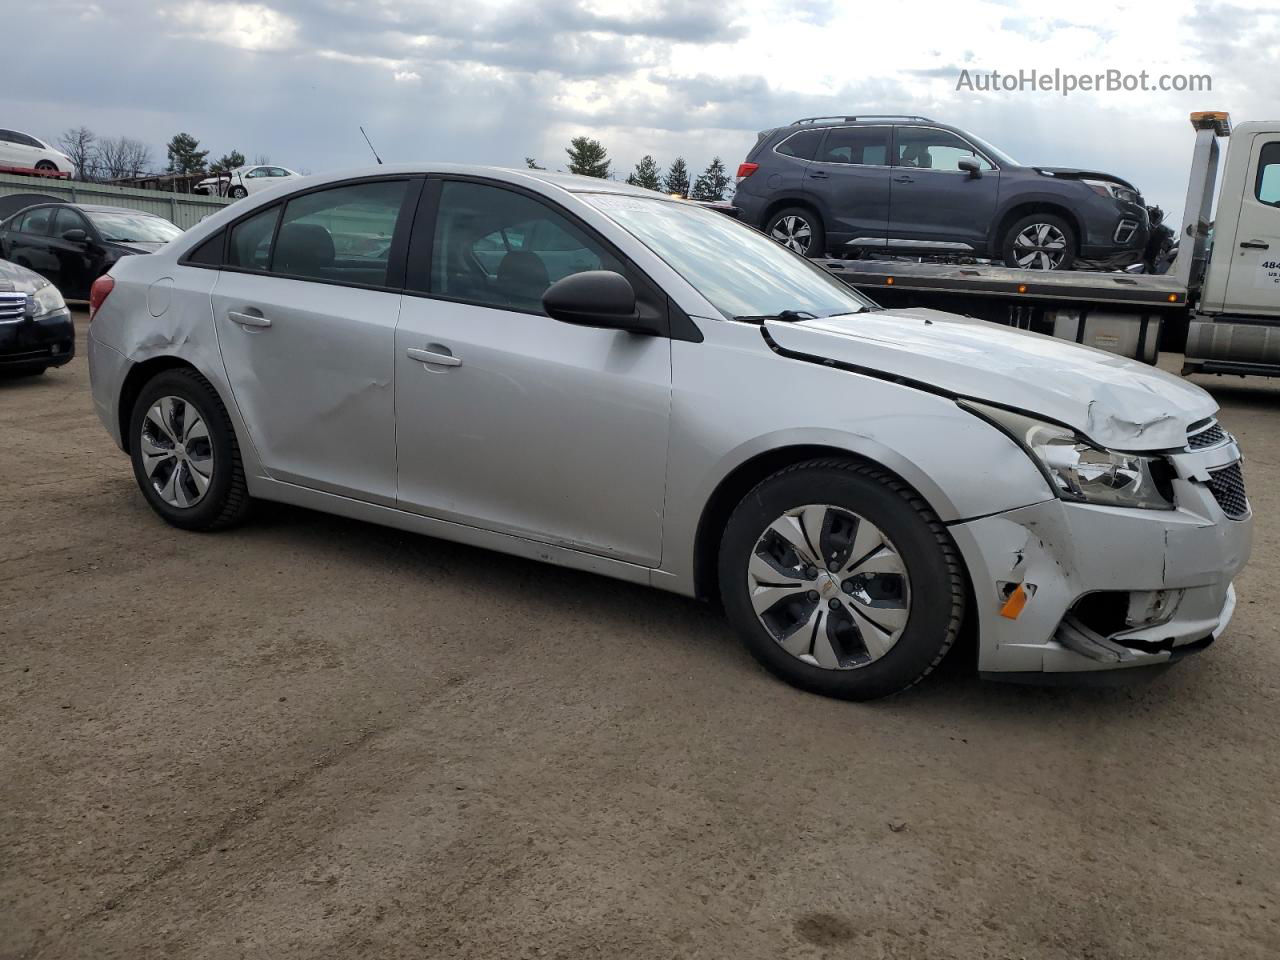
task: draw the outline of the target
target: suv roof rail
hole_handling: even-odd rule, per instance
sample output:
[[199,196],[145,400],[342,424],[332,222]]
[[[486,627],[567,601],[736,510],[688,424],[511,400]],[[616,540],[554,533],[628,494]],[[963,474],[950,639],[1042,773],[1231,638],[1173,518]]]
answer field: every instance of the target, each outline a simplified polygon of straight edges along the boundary
[[826,121],[847,122],[855,122],[863,120],[882,119],[900,119],[930,122],[936,122],[926,117],[915,115],[896,114],[876,115],[869,115],[865,114],[854,116],[823,116],[802,118],[792,122],[792,125],[808,124]]

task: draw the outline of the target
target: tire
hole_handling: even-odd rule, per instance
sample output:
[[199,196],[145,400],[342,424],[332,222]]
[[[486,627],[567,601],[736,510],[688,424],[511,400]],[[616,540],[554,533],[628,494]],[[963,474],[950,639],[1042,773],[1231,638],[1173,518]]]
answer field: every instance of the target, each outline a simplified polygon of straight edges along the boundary
[[58,168],[56,164],[51,161],[45,160],[41,160],[35,165],[34,169],[41,171],[50,171],[57,172]]
[[[183,368],[160,372],[141,389],[129,419],[129,442],[135,478],[150,506],[169,524],[186,530],[209,531],[226,528],[244,520],[251,506],[243,471],[238,444],[228,413],[212,386],[197,371]],[[148,452],[177,448],[176,440],[185,444],[181,456],[148,456]],[[205,428],[201,432],[191,412]],[[198,480],[208,478],[203,491]],[[167,482],[177,473],[177,479],[171,484]]]
[[[869,700],[893,694],[916,684],[935,668],[955,642],[963,620],[966,592],[959,554],[944,526],[919,496],[891,475],[872,465],[840,458],[809,461],[789,467],[763,480],[739,504],[726,525],[719,556],[719,581],[726,614],[756,659],[779,678],[805,691],[848,700]],[[826,561],[836,561],[838,577],[806,565],[802,549],[786,553],[796,539],[812,548],[810,521],[823,523],[817,546]],[[778,528],[797,536],[779,536]]]
[[247,191],[245,187],[241,185],[234,185],[228,191],[228,196],[232,199],[241,199],[247,196]]
[[[1030,270],[1070,270],[1076,260],[1077,239],[1073,228],[1063,217],[1051,214],[1030,214],[1017,220],[1008,227],[1001,241],[1001,256],[1006,266]],[[1037,257],[1034,247],[1024,246],[1025,241],[1046,243],[1046,248]]]
[[788,207],[779,211],[768,220],[765,231],[769,236],[795,252],[807,257],[821,257],[826,255],[825,238],[825,229],[820,217],[810,209],[801,207]]

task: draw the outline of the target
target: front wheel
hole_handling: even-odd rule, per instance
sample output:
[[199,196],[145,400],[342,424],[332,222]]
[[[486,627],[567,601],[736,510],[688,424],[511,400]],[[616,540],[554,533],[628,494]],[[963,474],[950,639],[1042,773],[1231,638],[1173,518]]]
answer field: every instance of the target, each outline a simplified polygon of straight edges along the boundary
[[825,255],[825,230],[821,218],[809,209],[797,207],[784,208],[769,219],[765,231],[771,238],[803,256],[810,257],[820,257]]
[[151,507],[168,523],[184,529],[206,531],[231,526],[246,517],[250,503],[236,438],[227,410],[209,383],[193,369],[175,369],[161,372],[144,386],[136,401],[130,419],[130,450],[136,481]]
[[938,518],[914,492],[883,470],[851,460],[827,459],[794,465],[764,480],[743,499],[727,523],[719,558],[719,580],[726,613],[753,655],[776,676],[804,690],[844,699],[865,700],[893,694],[918,682],[938,664],[957,638],[964,612],[965,592],[958,552]]
[[1031,214],[1016,221],[1006,230],[1001,247],[1002,258],[1007,266],[1029,270],[1069,270],[1075,261],[1076,238],[1072,227],[1061,217],[1049,214]]
[[42,160],[37,162],[34,169],[44,172],[57,172],[58,168],[56,164],[47,160]]
[[228,192],[228,196],[233,199],[240,199],[247,196],[247,191],[245,187],[237,184],[236,186],[232,186]]

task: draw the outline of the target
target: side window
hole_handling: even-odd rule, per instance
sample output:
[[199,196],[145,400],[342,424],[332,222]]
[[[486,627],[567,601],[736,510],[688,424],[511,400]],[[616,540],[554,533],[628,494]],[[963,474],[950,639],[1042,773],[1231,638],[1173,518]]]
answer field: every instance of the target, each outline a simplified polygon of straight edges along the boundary
[[251,170],[244,174],[245,178],[255,178],[267,176],[267,168],[258,167]]
[[829,130],[817,160],[830,163],[873,165],[884,165],[888,163],[890,127],[885,126],[835,128]]
[[267,176],[271,177],[285,177],[289,176],[288,172],[281,168],[276,167],[268,168]]
[[898,127],[894,165],[934,170],[959,171],[958,163],[962,159],[975,159],[982,170],[992,170],[992,166],[965,141],[959,137],[946,131],[906,127]]
[[270,263],[271,245],[272,239],[280,212],[280,206],[276,205],[261,211],[231,227],[230,242],[227,261],[229,266],[261,270],[265,270]]
[[375,286],[386,286],[391,244],[409,181],[398,180],[350,184],[303,195],[290,200],[286,205],[270,267],[271,272],[293,276]]
[[43,146],[36,139],[28,135],[19,133],[15,133],[12,138],[20,144],[32,147],[40,148]]
[[61,238],[67,231],[78,229],[87,231],[88,227],[83,218],[75,211],[64,207],[57,210],[54,221],[52,232],[54,236]]
[[812,160],[822,139],[824,131],[819,129],[802,131],[794,134],[786,139],[775,148],[778,153],[804,160]]
[[593,238],[546,203],[509,190],[481,184],[451,181],[443,183],[432,248],[431,291],[439,295],[487,306],[541,313],[541,296],[552,283],[574,273],[593,270],[625,271],[621,263]]
[[223,248],[225,236],[225,230],[220,230],[202,243],[185,258],[186,263],[207,266],[218,266],[222,264]]
[[0,142],[14,142],[14,132],[8,130],[0,129]]
[[1261,202],[1274,206],[1280,207],[1280,141],[1274,141],[1264,145],[1260,151],[1257,178],[1255,184],[1255,195]]
[[47,207],[42,207],[26,213],[16,229],[24,233],[44,235],[48,233],[55,208]]

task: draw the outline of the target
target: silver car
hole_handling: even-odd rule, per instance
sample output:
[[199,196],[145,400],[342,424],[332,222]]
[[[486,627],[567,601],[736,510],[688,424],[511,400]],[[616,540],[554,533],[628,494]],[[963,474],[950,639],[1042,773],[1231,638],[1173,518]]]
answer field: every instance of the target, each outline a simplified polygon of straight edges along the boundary
[[884,310],[803,258],[720,213],[622,184],[534,171],[441,165],[390,167],[281,185],[216,214],[153,255],[124,258],[94,287],[88,346],[94,401],[105,427],[129,456],[142,494],[166,522],[195,531],[223,528],[245,519],[253,499],[278,500],[719,601],[751,651],[771,672],[804,689],[857,700],[910,687],[936,667],[968,623],[977,637],[979,671],[1003,679],[1159,666],[1205,647],[1225,628],[1234,607],[1233,578],[1250,555],[1252,521],[1236,441],[1215,422],[1216,403],[1201,389],[1147,366],[1057,340],[928,310]]

